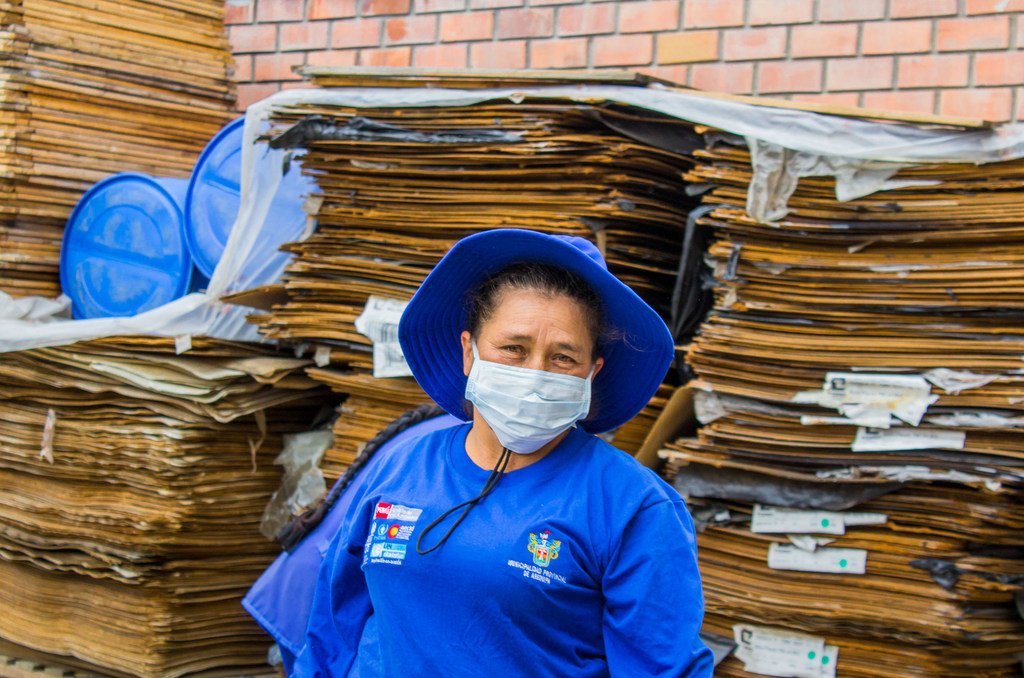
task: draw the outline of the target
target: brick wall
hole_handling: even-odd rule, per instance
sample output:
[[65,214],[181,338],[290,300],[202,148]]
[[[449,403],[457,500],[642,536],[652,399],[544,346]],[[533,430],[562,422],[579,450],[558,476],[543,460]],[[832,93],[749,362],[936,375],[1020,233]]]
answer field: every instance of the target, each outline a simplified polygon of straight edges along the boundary
[[291,69],[297,64],[482,68],[632,68],[703,89],[878,108],[982,117],[994,120],[1024,120],[1024,0],[227,0],[229,34],[235,55],[241,107],[283,88],[303,86]]

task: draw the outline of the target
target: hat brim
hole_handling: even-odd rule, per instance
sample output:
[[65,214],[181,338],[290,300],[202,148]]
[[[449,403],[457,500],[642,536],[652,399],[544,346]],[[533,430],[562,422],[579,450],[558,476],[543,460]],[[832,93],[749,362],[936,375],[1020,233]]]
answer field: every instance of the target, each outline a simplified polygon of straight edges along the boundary
[[465,300],[468,293],[507,265],[520,262],[536,262],[554,265],[575,273],[590,285],[603,302],[604,324],[612,330],[611,339],[601,346],[604,365],[594,379],[590,415],[578,423],[589,433],[600,433],[617,428],[634,417],[649,401],[663,380],[673,357],[674,345],[666,323],[636,293],[572,244],[550,235],[521,229],[496,229],[471,235],[457,242],[425,280],[404,311],[399,326],[399,340],[406,360],[417,382],[434,401],[452,415],[463,420],[470,419],[463,402],[466,384],[460,335],[468,327]]

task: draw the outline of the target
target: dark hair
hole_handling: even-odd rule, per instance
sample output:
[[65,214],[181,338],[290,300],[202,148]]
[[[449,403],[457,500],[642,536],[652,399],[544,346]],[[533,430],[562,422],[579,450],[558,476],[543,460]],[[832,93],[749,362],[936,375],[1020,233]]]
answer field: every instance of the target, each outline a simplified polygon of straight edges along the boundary
[[603,313],[601,301],[596,292],[579,276],[562,268],[550,264],[531,262],[523,262],[509,265],[493,274],[466,297],[466,314],[470,333],[476,337],[482,324],[491,317],[502,294],[507,290],[529,290],[552,296],[564,296],[578,303],[583,308],[590,333],[593,340],[593,358],[599,355],[604,331]]

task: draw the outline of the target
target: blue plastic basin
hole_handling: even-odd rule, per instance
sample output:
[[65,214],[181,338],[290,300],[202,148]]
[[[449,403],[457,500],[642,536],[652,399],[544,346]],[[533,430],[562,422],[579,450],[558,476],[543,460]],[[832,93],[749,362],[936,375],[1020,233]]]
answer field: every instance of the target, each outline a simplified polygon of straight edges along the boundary
[[189,291],[193,270],[192,260],[185,240],[183,208],[188,182],[182,179],[152,177],[136,173],[121,173],[100,181],[85,193],[74,209],[65,228],[60,259],[60,275],[62,288],[72,301],[72,316],[77,319],[132,316],[177,299]]
[[[240,118],[228,124],[210,141],[201,154],[190,177],[185,205],[185,229],[187,241],[197,268],[207,277],[211,277],[223,253],[240,207],[240,183],[244,118]],[[317,187],[313,180],[303,175],[297,163],[291,163],[272,202],[263,227],[262,236],[277,244],[298,240],[306,226],[306,215],[302,208],[305,197]],[[270,266],[283,266],[289,255],[277,252]],[[259,262],[263,267],[268,262]]]

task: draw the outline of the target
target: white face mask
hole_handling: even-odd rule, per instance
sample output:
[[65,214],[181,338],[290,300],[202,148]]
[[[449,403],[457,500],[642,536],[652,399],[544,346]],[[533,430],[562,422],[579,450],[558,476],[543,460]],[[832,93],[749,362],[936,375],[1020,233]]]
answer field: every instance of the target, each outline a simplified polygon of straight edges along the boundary
[[535,452],[588,414],[591,400],[591,380],[594,370],[586,378],[506,365],[480,359],[475,340],[472,345],[474,360],[468,379],[465,396],[477,409],[504,447],[519,454],[529,454]]

